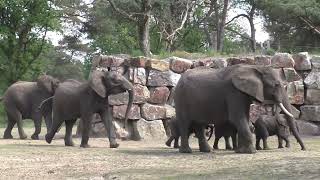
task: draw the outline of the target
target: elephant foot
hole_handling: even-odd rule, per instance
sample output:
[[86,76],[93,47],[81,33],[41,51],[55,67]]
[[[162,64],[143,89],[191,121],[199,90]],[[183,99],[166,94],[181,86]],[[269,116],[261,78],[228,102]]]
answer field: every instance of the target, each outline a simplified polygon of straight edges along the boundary
[[80,147],[85,148],[90,148],[90,145],[88,144],[81,144]]
[[226,149],[227,150],[231,150],[234,149],[230,146],[227,146]]
[[3,139],[13,139],[13,136],[10,134],[4,134]]
[[171,147],[171,140],[170,142],[169,140],[165,142],[165,145],[169,147]]
[[182,153],[192,153],[192,151],[190,147],[184,147],[180,146],[179,148],[179,152]]
[[213,149],[218,150],[219,148],[219,147],[214,145],[213,148]]
[[21,135],[20,138],[21,139],[27,139],[27,135],[23,134],[25,135]]
[[75,146],[73,141],[65,141],[65,146]]
[[286,148],[290,148],[290,144],[286,144],[285,148],[286,146]]
[[285,148],[281,145],[278,146],[279,149],[283,148]]
[[180,147],[178,144],[174,144],[174,148],[176,149]]
[[268,147],[264,147],[263,150],[270,150],[270,148]]
[[52,136],[51,138],[49,134],[46,134],[45,137],[46,142],[50,144],[52,141]]
[[119,146],[119,144],[117,143],[111,143],[109,147],[112,148],[118,148]]
[[242,146],[244,147],[239,147],[235,152],[237,153],[250,154],[256,153],[256,151],[253,146],[246,147]]
[[263,149],[259,146],[256,146],[256,150],[261,150]]
[[200,152],[206,152],[207,153],[212,151],[213,150],[209,147],[211,146],[200,146]]
[[35,140],[39,140],[39,138],[38,134],[33,134],[31,137],[31,139]]
[[301,148],[302,151],[306,151],[306,148],[304,147]]

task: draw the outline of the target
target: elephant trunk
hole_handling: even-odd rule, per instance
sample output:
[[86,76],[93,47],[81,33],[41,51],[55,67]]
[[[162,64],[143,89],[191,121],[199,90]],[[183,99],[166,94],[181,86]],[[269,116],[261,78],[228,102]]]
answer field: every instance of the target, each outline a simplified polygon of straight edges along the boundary
[[133,104],[134,96],[134,90],[132,85],[130,85],[132,84],[128,82],[124,84],[125,89],[128,91],[129,98],[127,107],[125,115],[124,130],[127,126],[127,123],[130,111]]
[[[297,124],[295,123],[295,119],[294,119],[292,114],[289,112],[292,112],[288,97],[284,89],[283,91],[283,98],[284,98],[282,102],[283,102],[283,109],[281,106],[282,103],[279,104],[280,108],[286,113],[286,118],[288,125],[290,128],[292,133],[300,145],[301,146],[301,150],[306,150],[304,143],[303,143],[298,131]],[[288,113],[285,112],[287,111]]]

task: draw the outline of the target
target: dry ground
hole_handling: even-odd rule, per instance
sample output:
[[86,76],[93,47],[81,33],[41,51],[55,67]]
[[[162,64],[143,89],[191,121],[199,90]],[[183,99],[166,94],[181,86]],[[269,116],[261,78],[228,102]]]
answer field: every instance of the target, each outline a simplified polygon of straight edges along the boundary
[[[145,140],[140,142],[128,141],[119,141],[120,145],[118,149],[109,149],[107,139],[103,138],[91,138],[89,142],[92,147],[87,149],[79,148],[80,140],[75,138],[76,147],[65,147],[62,139],[56,139],[49,145],[43,140],[18,140],[20,139],[6,140],[0,139],[0,179],[260,179],[320,179],[320,137],[305,137],[304,141],[308,150],[306,151],[300,151],[297,143],[291,138],[292,148],[288,149],[276,149],[276,138],[270,138],[270,147],[275,148],[267,151],[260,151],[255,154],[237,154],[231,151],[219,150],[212,153],[200,153],[197,148],[197,143],[194,138],[192,141],[193,154],[179,154],[176,149],[169,148],[164,145],[164,139],[155,141]],[[32,129],[28,127],[27,131],[30,138]],[[220,147],[224,147],[223,141],[220,141]],[[2,137],[4,129],[2,127],[0,134]],[[15,131],[14,137],[18,137]]]

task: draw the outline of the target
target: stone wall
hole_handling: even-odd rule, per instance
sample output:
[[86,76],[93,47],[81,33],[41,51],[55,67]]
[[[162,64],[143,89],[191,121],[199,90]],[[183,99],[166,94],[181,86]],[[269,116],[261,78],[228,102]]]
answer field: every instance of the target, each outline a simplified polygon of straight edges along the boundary
[[[134,84],[135,94],[134,105],[129,116],[129,120],[137,125],[140,135],[144,138],[156,136],[161,136],[165,137],[166,121],[175,115],[173,97],[174,87],[177,83],[182,73],[191,68],[197,68],[201,66],[213,68],[220,68],[242,63],[245,64],[270,65],[279,73],[281,79],[287,90],[289,97],[295,116],[298,121],[299,129],[302,134],[313,135],[319,135],[320,131],[319,125],[320,119],[320,56],[316,56],[310,57],[307,52],[302,52],[297,54],[291,55],[287,53],[278,53],[272,57],[268,56],[242,57],[220,58],[207,58],[191,60],[174,57],[161,60],[142,57],[130,57],[126,55],[104,56],[98,56],[93,59],[93,69],[99,67],[105,68],[110,71],[115,71],[123,74]],[[124,117],[128,97],[127,93],[109,96],[109,103],[112,108],[113,116],[116,121],[121,124]],[[261,114],[266,114],[271,110],[258,104],[252,104],[250,115],[253,121]],[[92,126],[101,128],[98,122]],[[94,127],[92,131],[97,131]]]

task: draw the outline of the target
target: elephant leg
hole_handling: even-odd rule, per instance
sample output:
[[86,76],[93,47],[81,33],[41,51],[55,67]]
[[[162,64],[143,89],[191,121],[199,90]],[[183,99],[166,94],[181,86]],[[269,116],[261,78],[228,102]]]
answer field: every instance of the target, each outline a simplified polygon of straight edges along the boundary
[[237,144],[237,134],[235,133],[231,136],[232,140],[233,148],[231,149],[236,150],[238,145]]
[[174,138],[174,148],[179,148],[180,147],[179,144],[179,137],[175,137],[177,138]]
[[132,123],[132,129],[133,131],[132,132],[131,139],[135,141],[140,141],[141,139],[141,137],[137,127],[137,120],[133,120],[131,121]]
[[16,123],[16,122],[11,119],[12,120],[8,119],[8,122],[6,130],[5,130],[3,138],[6,139],[12,139],[13,137],[11,133],[13,128]]
[[285,147],[290,148],[290,142],[288,138],[289,137],[285,137],[282,139],[284,139],[286,143]]
[[76,121],[76,119],[71,119],[73,120],[67,120],[65,121],[66,131],[64,140],[65,142],[65,146],[74,146],[74,143],[72,139],[72,129]]
[[283,145],[283,140],[279,135],[278,137],[278,148],[284,148]]
[[267,141],[267,137],[265,137],[261,140],[263,140],[263,150],[269,150],[270,148],[268,146]]
[[179,148],[179,152],[182,153],[192,153],[192,150],[189,145],[189,135],[190,137],[189,128],[189,122],[187,121],[183,121],[184,123],[179,124],[179,128],[181,141],[181,144]]
[[16,112],[10,113],[8,116],[8,121],[15,121],[17,124],[19,135],[21,140],[22,139],[26,139],[27,137],[26,133],[24,132],[23,127],[22,117],[21,113],[16,110]]
[[108,134],[109,142],[109,147],[111,148],[115,148],[119,147],[119,145],[116,140],[116,136],[114,124],[112,122],[112,114],[109,107],[103,113],[102,111],[100,115],[102,119]]
[[212,151],[209,145],[205,136],[205,132],[204,130],[205,128],[201,126],[199,126],[195,128],[195,132],[197,137],[198,137],[198,141],[200,150],[200,152],[210,152]]
[[167,140],[165,144],[169,147],[171,147],[171,144],[173,140],[174,140],[176,139],[172,136],[170,136],[168,140]]
[[47,114],[46,113],[45,117],[44,117],[47,130],[47,134],[49,132],[52,125],[52,113],[51,112]]
[[[81,119],[80,123],[82,123],[82,137],[80,147],[87,148],[89,148],[90,147],[88,143],[89,137],[89,133],[91,129],[91,123],[92,115],[84,115],[86,116],[82,116]],[[102,116],[101,117],[102,119]]]
[[55,135],[55,134],[61,126],[63,122],[60,117],[56,115],[56,116],[53,117],[52,125],[51,126],[50,130],[45,136],[46,142],[50,144],[51,143],[53,138]]
[[249,116],[250,102],[248,99],[248,97],[240,92],[234,92],[234,94],[230,94],[230,96],[228,96],[228,103],[227,101],[228,109],[229,121],[233,126],[237,128],[238,136],[238,147],[236,150],[237,153],[253,153],[257,152],[253,145],[252,135],[249,126]]
[[218,145],[219,139],[222,137],[220,136],[215,136],[214,145],[213,144],[213,149],[219,149]]
[[226,150],[232,150],[232,148],[229,141],[229,136],[224,136],[225,142],[225,146]]
[[39,140],[39,135],[41,131],[42,117],[40,113],[35,113],[37,114],[33,114],[32,118],[34,122],[35,130],[32,136],[31,135],[31,139],[35,140]]
[[260,147],[260,142],[261,138],[260,137],[256,137],[256,149],[258,150],[262,150],[261,145]]

